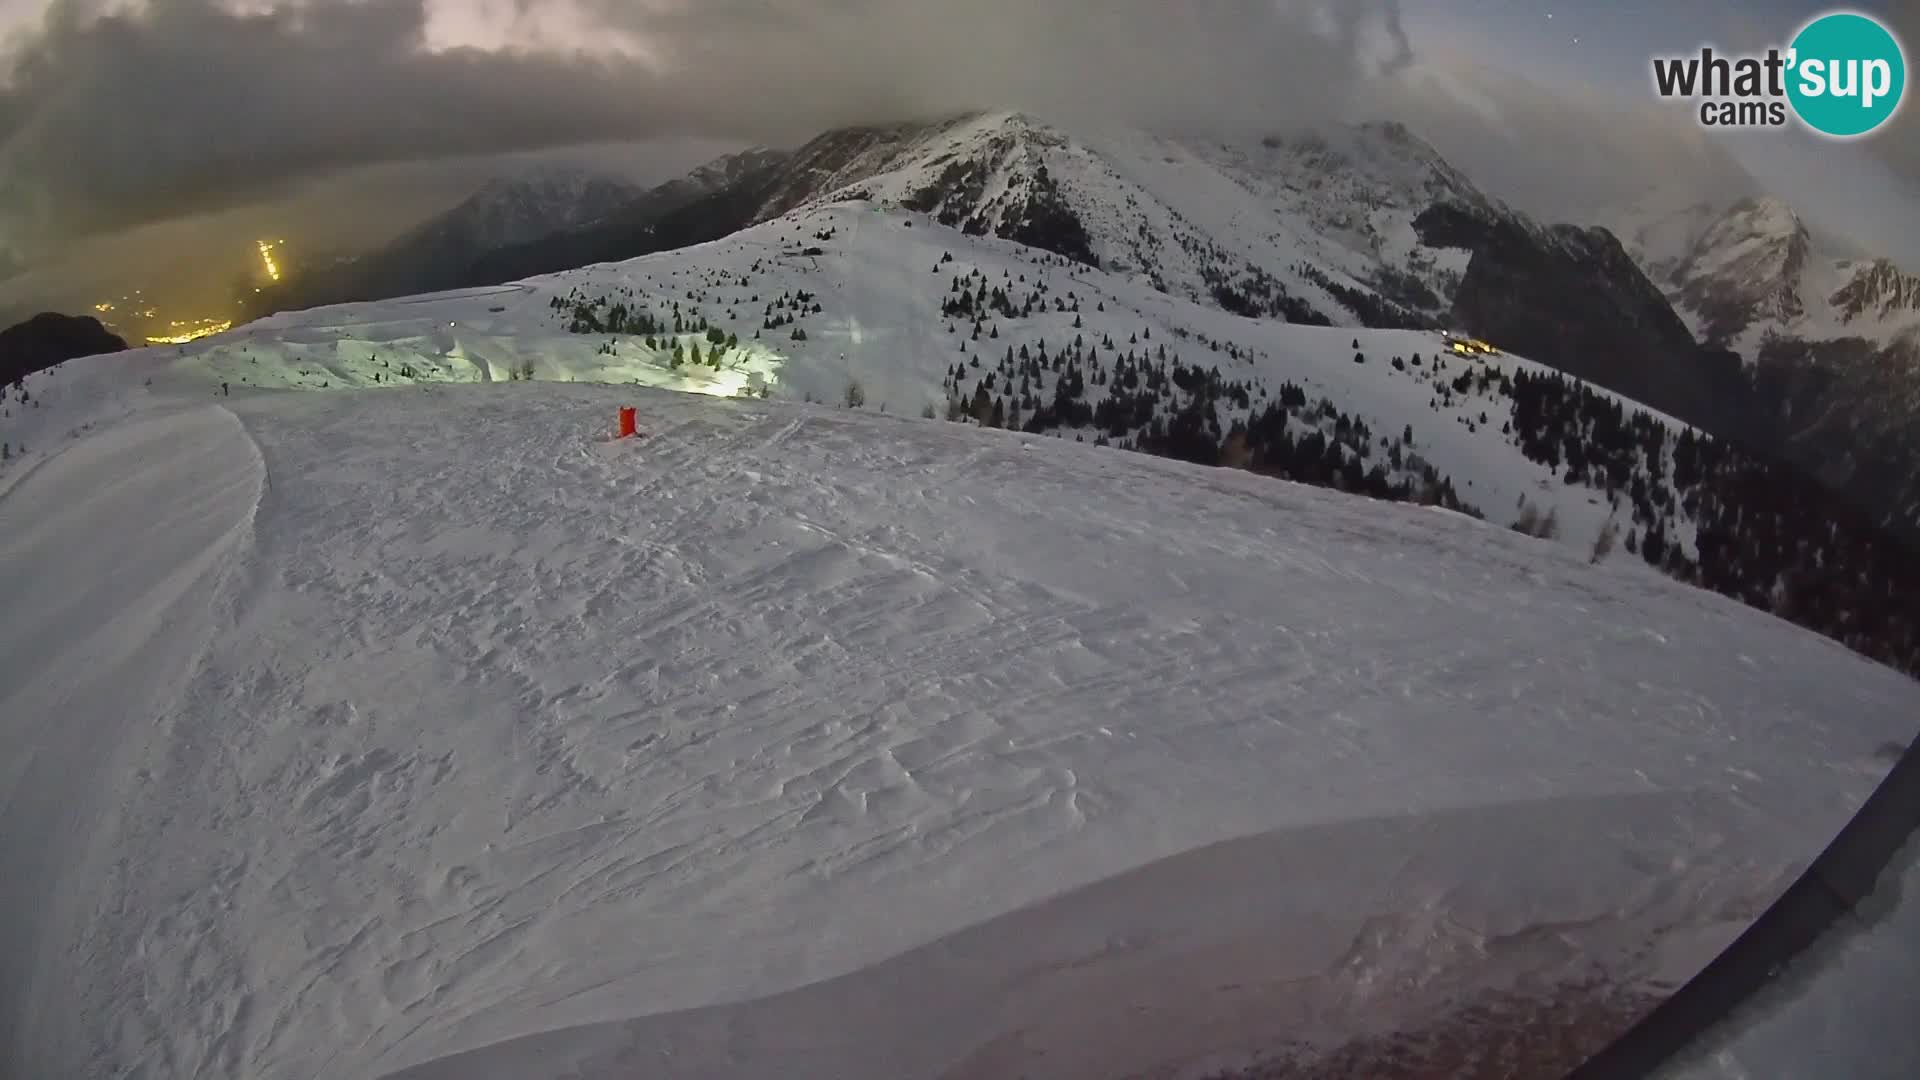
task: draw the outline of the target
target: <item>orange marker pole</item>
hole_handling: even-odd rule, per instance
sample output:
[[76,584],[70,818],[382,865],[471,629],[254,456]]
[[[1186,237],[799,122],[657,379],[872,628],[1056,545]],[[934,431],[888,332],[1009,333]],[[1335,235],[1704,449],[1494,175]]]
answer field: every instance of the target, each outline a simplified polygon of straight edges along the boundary
[[623,438],[633,437],[637,430],[637,410],[633,407],[620,407],[619,412],[619,433],[618,437]]

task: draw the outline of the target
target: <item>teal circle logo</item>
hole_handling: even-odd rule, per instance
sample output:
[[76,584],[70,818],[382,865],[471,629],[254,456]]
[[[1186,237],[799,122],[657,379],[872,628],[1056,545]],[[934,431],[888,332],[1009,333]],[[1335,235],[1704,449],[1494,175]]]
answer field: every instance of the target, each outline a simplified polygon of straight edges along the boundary
[[1891,119],[1902,103],[1906,87],[1906,60],[1898,39],[1877,20],[1850,11],[1824,15],[1807,24],[1791,42],[1787,91],[1793,108],[1803,122],[1818,133],[1837,138],[1852,138],[1870,133]]

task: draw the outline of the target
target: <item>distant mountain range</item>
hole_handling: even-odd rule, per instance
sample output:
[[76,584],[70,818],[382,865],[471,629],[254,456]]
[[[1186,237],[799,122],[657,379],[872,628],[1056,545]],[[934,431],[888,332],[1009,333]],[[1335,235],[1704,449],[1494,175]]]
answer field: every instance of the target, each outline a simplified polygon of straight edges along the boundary
[[1145,281],[1170,295],[1191,298],[1249,317],[1343,326],[1430,328],[1446,324],[1555,357],[1567,370],[1652,402],[1702,414],[1715,396],[1687,327],[1614,239],[1603,231],[1540,225],[1493,200],[1404,126],[1389,123],[1235,143],[1122,131],[1071,135],[1020,114],[993,114],[924,124],[843,129],[824,134],[789,154],[765,151],[724,161],[627,207],[618,218],[570,229],[484,258],[462,285],[482,285],[712,241],[800,207],[853,198],[919,212],[966,233],[1011,239]]
[[480,286],[711,242],[798,208],[855,200],[922,213],[965,233],[1013,240],[1250,318],[1369,328],[1456,328],[1544,361],[1725,437],[1736,437],[1804,465],[1895,526],[1920,531],[1920,386],[1913,331],[1920,323],[1920,279],[1887,262],[1825,253],[1786,204],[1762,197],[1693,205],[1656,215],[1619,213],[1585,225],[1543,225],[1494,199],[1406,127],[1391,123],[1236,141],[1119,131],[1067,132],[1018,113],[1001,113],[925,123],[832,130],[791,151],[760,149],[727,157],[652,190],[577,178],[500,181],[388,247],[303,284],[291,307]]
[[1920,277],[1883,258],[1865,258],[1822,243],[1793,208],[1780,199],[1747,197],[1722,205],[1702,203],[1654,218],[1619,222],[1637,258],[1699,339],[1742,358],[1739,376],[1721,381],[1724,398],[1715,418],[1717,428],[1782,454],[1853,497],[1894,527],[1920,532]]
[[626,259],[638,255],[718,238],[705,232],[711,220],[731,221],[732,215],[713,208],[744,182],[787,159],[785,152],[756,149],[723,157],[681,177],[631,197],[599,216],[570,223],[487,251],[468,266],[463,285],[490,285],[568,268]]
[[626,181],[581,171],[553,169],[530,176],[492,179],[464,201],[370,253],[320,267],[273,298],[281,306],[303,307],[421,293],[459,287],[473,279],[475,263],[492,253],[568,228],[604,218],[647,194],[646,188]]
[[1652,279],[1664,289],[1701,340],[1755,358],[1768,338],[1784,337],[1813,341],[1855,336],[1886,345],[1920,330],[1920,275],[1905,272],[1888,259],[1861,257],[1825,247],[1791,206],[1776,197],[1746,197],[1721,205],[1706,201],[1650,221],[1624,223],[1622,230],[1630,249]]

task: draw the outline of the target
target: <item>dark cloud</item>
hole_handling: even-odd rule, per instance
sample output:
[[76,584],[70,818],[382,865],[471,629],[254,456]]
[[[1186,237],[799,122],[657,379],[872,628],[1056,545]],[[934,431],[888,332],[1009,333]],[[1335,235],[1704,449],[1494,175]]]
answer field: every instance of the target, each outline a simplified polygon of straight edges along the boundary
[[1920,193],[1920,104],[1915,104],[1920,92],[1914,85],[1916,77],[1915,66],[1920,63],[1920,0],[1897,0],[1879,15],[1901,40],[1908,64],[1908,85],[1906,101],[1886,129],[1869,140],[1866,145],[1903,183]]
[[[0,252],[65,250],[74,239],[259,202],[282,204],[309,182],[373,165],[446,161],[685,133],[741,142],[790,143],[837,124],[887,121],[972,108],[1019,107],[1062,121],[1243,132],[1384,115],[1407,120],[1491,188],[1549,214],[1568,217],[1632,194],[1636,186],[1688,170],[1710,187],[1733,173],[1686,124],[1597,113],[1575,87],[1534,86],[1494,69],[1482,44],[1450,54],[1434,46],[1431,26],[1411,39],[1396,0],[510,0],[490,4],[416,0],[149,0],[130,15],[112,0],[59,0],[0,81]],[[597,39],[634,42],[634,54],[429,47],[434,20],[475,23],[483,12],[517,15],[523,29],[564,23]],[[1920,109],[1911,108],[1867,152],[1905,177],[1920,177]],[[1911,42],[1920,41],[1920,0],[1900,0],[1888,14]],[[1482,43],[1498,30],[1481,21],[1462,25]]]
[[244,16],[225,12],[209,0],[155,0],[144,14],[85,20],[58,11],[47,32],[21,55],[11,86],[0,100],[0,210],[12,226],[60,237],[109,229],[211,208],[275,192],[290,181],[353,165],[565,144],[620,134],[643,134],[658,124],[633,103],[634,78],[615,66],[536,55],[490,54],[467,50],[430,54],[420,51],[423,10],[420,0],[315,5]]
[[1722,139],[1695,124],[1690,112],[1622,97],[1596,97],[1487,68],[1473,59],[1429,49],[1421,65],[1380,95],[1373,108],[1400,119],[1422,135],[1488,193],[1545,220],[1603,224],[1624,208],[1666,202],[1675,210],[1693,200],[1730,200],[1756,191],[1755,182]]
[[[1357,71],[1350,51],[1358,41],[1360,19],[1347,13],[1357,6],[1391,9],[1389,4],[1277,3],[1272,0],[1216,0],[1195,4],[1140,0],[736,0],[719,3],[633,4],[602,0],[599,10],[607,21],[655,44],[703,83],[713,78],[730,111],[818,127],[820,122],[971,107],[1020,107],[1062,117],[1100,117],[1138,123],[1243,122],[1311,117],[1335,106]],[[1327,38],[1336,28],[1346,31],[1345,45]]]
[[376,248],[463,199],[489,179],[527,173],[584,172],[627,180],[642,187],[660,183],[740,146],[736,143],[701,139],[661,139],[638,143],[574,146],[522,154],[448,158],[359,167],[328,174],[276,194],[207,213],[192,214],[63,243],[59,250],[12,279],[0,268],[0,325],[8,325],[41,310],[75,310],[138,287],[170,311],[197,317],[229,304],[235,279],[254,267],[256,241],[264,236],[282,239],[290,245],[281,262],[298,277],[334,258]]
[[[575,9],[644,45],[641,58],[588,56],[527,50],[427,49],[425,0],[316,0],[239,14],[217,0],[152,0],[137,13],[101,15],[85,3],[64,0],[16,57],[11,83],[0,94],[0,238],[27,247],[274,195],[290,182],[353,166],[686,133],[769,142],[791,141],[832,125],[1002,105],[1143,124],[1258,125],[1324,117],[1342,107],[1371,20],[1390,47],[1382,65],[1403,64],[1411,54],[1392,2],[1213,0],[1200,4],[1136,0],[574,0]],[[544,0],[515,0],[523,16],[538,21]]]

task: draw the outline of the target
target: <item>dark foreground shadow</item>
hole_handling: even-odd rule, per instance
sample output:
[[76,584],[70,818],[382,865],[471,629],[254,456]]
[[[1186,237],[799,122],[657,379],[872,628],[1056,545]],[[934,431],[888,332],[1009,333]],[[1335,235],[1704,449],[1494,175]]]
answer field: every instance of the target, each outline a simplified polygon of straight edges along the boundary
[[1812,851],[1769,851],[1770,821],[1751,799],[1712,792],[1668,792],[1534,802],[1286,830],[1196,849],[975,926],[859,971],[765,998],[540,1032],[406,1068],[389,1080],[567,1077],[1067,1077],[1345,1074],[1455,1075],[1559,1072],[1611,1041],[1743,929],[1805,864]]

